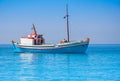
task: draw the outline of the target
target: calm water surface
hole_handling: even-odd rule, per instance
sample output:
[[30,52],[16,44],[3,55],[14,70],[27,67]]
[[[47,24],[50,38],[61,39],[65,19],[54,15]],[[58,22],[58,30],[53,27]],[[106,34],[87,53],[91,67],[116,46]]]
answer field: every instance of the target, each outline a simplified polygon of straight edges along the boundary
[[35,53],[14,53],[11,45],[0,45],[0,81],[120,81],[120,45],[90,45],[86,53],[87,54],[53,54]]

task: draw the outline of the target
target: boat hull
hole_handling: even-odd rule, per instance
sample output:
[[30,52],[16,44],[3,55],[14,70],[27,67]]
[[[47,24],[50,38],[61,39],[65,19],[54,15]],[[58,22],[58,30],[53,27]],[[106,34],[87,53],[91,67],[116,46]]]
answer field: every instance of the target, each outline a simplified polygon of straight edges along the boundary
[[75,43],[71,43],[65,44],[60,44],[48,46],[46,45],[47,46],[43,45],[35,45],[31,46],[16,44],[18,43],[13,43],[14,51],[17,52],[25,52],[40,53],[85,53],[87,49],[89,42],[79,42]]

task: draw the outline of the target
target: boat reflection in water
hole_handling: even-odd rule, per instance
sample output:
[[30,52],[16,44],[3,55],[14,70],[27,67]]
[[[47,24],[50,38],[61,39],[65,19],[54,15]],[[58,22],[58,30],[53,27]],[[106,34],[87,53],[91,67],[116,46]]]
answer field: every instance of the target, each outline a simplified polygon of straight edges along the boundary
[[21,69],[19,73],[20,75],[20,79],[25,81],[26,80],[39,80],[44,81],[48,80],[46,81],[55,80],[66,80],[68,81],[69,79],[72,80],[79,80],[80,76],[83,76],[83,72],[85,74],[86,71],[84,69],[86,68],[82,67],[88,62],[87,55],[88,54],[41,54],[33,53],[35,54],[29,53],[21,53],[20,56],[21,61],[21,65],[20,67]]

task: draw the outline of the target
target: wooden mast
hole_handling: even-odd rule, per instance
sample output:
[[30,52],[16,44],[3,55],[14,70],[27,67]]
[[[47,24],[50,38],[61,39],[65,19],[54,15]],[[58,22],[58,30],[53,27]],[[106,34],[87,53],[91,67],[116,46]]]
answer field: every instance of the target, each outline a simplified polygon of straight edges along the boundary
[[67,24],[67,41],[69,42],[70,41],[69,36],[69,19],[68,8],[68,4],[66,4],[66,12]]
[[33,25],[34,35],[37,36],[37,32],[35,27],[33,23]]

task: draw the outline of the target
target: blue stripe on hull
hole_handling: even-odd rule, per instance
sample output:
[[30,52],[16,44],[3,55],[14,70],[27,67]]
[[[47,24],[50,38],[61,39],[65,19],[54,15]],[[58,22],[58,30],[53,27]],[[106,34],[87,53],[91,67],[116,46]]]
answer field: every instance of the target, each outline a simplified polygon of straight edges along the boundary
[[18,47],[15,43],[14,45],[14,49],[16,49],[13,51],[18,52],[26,52],[39,53],[85,53],[86,49],[87,51],[88,44],[80,45],[75,46],[65,47],[60,48],[58,47],[57,49],[57,47],[53,49],[36,49],[22,48]]

